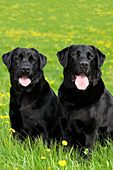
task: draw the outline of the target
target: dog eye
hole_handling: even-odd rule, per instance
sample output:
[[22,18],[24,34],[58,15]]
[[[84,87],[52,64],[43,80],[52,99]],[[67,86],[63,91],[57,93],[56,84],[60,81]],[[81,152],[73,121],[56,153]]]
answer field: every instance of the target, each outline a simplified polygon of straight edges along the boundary
[[29,59],[30,62],[36,62],[36,58],[35,58],[32,56],[30,56]]
[[92,59],[93,57],[94,56],[90,55],[89,54],[88,59]]
[[75,53],[71,55],[74,57],[78,57],[78,55],[79,54]]
[[21,61],[21,59],[22,58],[18,57],[13,58],[16,60],[14,61]]

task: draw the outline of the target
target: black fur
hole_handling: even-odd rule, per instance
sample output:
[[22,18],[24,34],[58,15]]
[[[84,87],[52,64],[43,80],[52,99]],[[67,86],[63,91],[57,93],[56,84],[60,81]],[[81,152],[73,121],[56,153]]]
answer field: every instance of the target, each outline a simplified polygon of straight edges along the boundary
[[[105,60],[105,55],[93,46],[79,45],[72,45],[58,52],[57,54],[59,61],[64,68],[64,78],[63,82],[60,87],[58,93],[61,106],[63,110],[60,119],[60,123],[62,131],[62,138],[68,141],[69,145],[76,147],[77,145],[81,148],[82,147],[89,148],[90,152],[92,149],[93,143],[97,143],[96,142],[99,137],[103,145],[105,139],[109,134],[113,141],[113,98],[111,94],[107,91],[103,82],[101,78],[101,72],[100,68]],[[84,90],[80,90],[76,87],[75,83],[76,75],[84,74],[88,77],[89,81],[89,86]],[[83,64],[81,67],[81,62]]]
[[[17,135],[19,138],[23,140],[29,134],[32,138],[36,137],[41,136],[43,137],[43,141],[49,141],[58,137],[59,133],[59,128],[57,110],[58,100],[52,89],[50,87],[48,83],[45,79],[43,73],[43,67],[46,65],[47,59],[44,55],[41,54],[36,50],[32,48],[30,49],[21,48],[17,48],[12,51],[3,55],[2,58],[4,63],[7,67],[9,71],[10,75],[11,84],[10,95],[10,116],[11,126],[14,130],[15,128],[16,133],[13,133],[13,136]],[[26,76],[30,78],[31,82],[27,87],[22,86],[19,82],[19,78],[23,76]]]

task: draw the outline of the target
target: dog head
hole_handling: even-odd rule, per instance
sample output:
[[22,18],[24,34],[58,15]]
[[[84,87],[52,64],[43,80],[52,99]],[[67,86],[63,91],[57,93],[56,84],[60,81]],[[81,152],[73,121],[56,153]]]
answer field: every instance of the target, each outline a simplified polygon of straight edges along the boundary
[[79,90],[86,90],[89,86],[91,83],[94,87],[97,84],[101,76],[101,72],[100,68],[102,65],[105,59],[105,55],[96,48],[94,46],[78,45],[72,45],[68,47],[57,53],[57,54],[59,61],[64,68],[64,81],[67,85],[69,87],[75,87]]
[[7,53],[2,56],[2,59],[4,63],[7,67],[9,72],[10,72],[11,78],[16,81],[19,82],[19,85],[26,87],[34,82],[35,79],[39,78],[43,71],[43,67],[46,65],[47,59],[44,55],[41,54],[36,50],[32,48],[28,49],[24,48],[20,48],[18,47],[12,51]]

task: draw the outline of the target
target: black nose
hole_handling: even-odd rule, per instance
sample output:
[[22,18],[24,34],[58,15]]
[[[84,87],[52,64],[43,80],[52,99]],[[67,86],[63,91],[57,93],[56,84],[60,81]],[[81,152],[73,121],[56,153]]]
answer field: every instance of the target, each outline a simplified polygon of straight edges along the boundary
[[22,66],[21,70],[23,74],[24,73],[29,73],[30,71],[30,67],[28,66],[24,66],[26,65]]
[[80,66],[83,71],[87,71],[88,69],[89,63],[86,61],[81,61],[80,64]]

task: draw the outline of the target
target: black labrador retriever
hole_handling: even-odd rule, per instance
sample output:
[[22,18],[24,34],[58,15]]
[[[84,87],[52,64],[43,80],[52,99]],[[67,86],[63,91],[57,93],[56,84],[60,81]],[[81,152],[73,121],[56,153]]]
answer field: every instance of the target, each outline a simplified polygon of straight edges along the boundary
[[93,46],[79,45],[72,45],[68,47],[57,53],[58,58],[60,63],[64,68],[64,79],[59,89],[58,96],[63,110],[60,118],[60,122],[62,131],[62,138],[68,141],[69,145],[74,145],[74,149],[78,144],[78,147],[82,148],[89,148],[90,152],[94,143],[95,143],[99,137],[103,145],[104,143],[104,138],[107,138],[108,135],[110,135],[113,141],[113,98],[110,93],[106,90],[105,86],[101,78],[101,72],[100,68],[105,60],[105,55]]
[[46,65],[47,59],[44,55],[41,54],[36,50],[32,48],[28,49],[24,48],[20,48],[18,47],[12,51],[5,54],[2,57],[4,63],[7,67],[10,74],[11,85],[10,94],[10,116],[11,126],[16,132],[17,133],[13,133],[14,139],[16,135],[17,136],[22,140],[24,140],[27,135],[30,135],[34,140],[34,137],[42,136],[45,143],[45,141],[49,142],[52,138],[53,140],[58,137],[60,128],[59,130],[58,118],[57,109],[58,99],[51,88],[50,87],[48,83],[45,79],[43,73],[43,67]]

